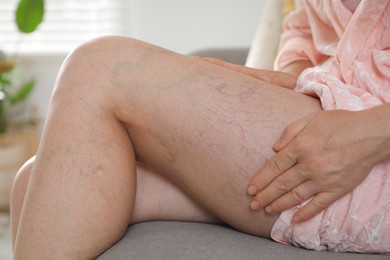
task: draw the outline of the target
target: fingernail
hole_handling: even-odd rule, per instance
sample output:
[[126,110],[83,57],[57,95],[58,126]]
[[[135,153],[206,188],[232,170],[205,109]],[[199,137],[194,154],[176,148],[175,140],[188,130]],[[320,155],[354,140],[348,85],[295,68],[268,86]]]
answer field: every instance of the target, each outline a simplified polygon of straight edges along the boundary
[[275,213],[274,212],[271,206],[267,206],[265,209],[266,213],[271,215]]
[[192,58],[200,60],[203,60],[203,58],[199,56],[191,56]]
[[247,190],[248,195],[254,196],[253,195],[257,194],[258,191],[256,186],[254,185],[250,185]]
[[273,148],[274,150],[278,150],[279,147],[282,141],[281,139],[278,139],[276,143],[274,144]]
[[252,200],[250,204],[250,208],[254,210],[259,209],[261,205],[260,204],[258,201],[254,200]]
[[297,223],[301,222],[301,220],[302,220],[300,216],[294,215],[292,219],[292,223],[294,224],[298,224]]

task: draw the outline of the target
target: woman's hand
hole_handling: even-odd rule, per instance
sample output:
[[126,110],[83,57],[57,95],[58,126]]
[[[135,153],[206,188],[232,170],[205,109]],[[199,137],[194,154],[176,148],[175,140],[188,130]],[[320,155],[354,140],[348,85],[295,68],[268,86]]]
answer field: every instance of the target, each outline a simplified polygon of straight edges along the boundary
[[373,109],[356,112],[340,110],[330,111],[324,111],[310,115],[288,126],[274,147],[277,154],[269,160],[251,182],[248,188],[248,194],[254,196],[250,206],[253,210],[265,207],[266,212],[271,214],[278,213],[297,205],[312,197],[311,201],[295,213],[293,222],[299,222],[307,220],[319,213],[335,201],[351,191],[364,180],[375,164],[386,159],[390,158],[390,103]]
[[213,58],[209,58],[193,57],[195,58],[227,68],[255,78],[259,80],[267,82],[276,85],[291,89],[295,87],[298,78],[289,73],[277,71],[269,70],[255,69],[239,65],[226,62],[218,59]]

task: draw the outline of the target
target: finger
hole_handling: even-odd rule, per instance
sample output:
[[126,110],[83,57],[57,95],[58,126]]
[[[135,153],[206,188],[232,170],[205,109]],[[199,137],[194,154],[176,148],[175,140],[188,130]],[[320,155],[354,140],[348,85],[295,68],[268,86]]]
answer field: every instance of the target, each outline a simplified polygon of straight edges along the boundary
[[207,57],[202,60],[230,69],[234,70],[247,75],[266,82],[276,85],[291,89],[295,87],[297,81],[296,77],[289,73],[277,71],[269,70],[257,69],[244,66],[227,62],[216,58]]
[[256,69],[235,64],[228,63],[224,63],[224,66],[235,70],[250,76],[262,81],[263,81],[279,86],[291,89],[295,88],[296,83],[298,79],[294,76],[288,73],[277,71],[260,69]]
[[270,160],[269,159],[260,171],[254,177],[251,181],[248,187],[248,195],[254,195],[265,188],[268,185],[276,178],[291,167],[296,164],[297,158],[291,157],[292,153],[290,153],[288,149],[286,149],[274,155]]
[[219,59],[207,57],[202,60],[204,60],[211,63],[230,69],[247,75],[258,79],[261,79],[261,75],[266,74],[264,73],[259,73],[261,70],[251,68],[236,64],[230,63]]
[[293,223],[299,223],[310,219],[328,207],[339,198],[339,195],[335,193],[331,192],[323,192],[318,194],[317,194],[309,203],[295,213],[292,219]]
[[216,58],[208,57],[202,57],[194,55],[193,54],[192,58],[196,59],[210,63],[220,66],[228,68],[233,68],[233,66],[231,66],[235,64],[229,63],[227,62]]
[[249,68],[236,64],[230,63],[216,58],[208,57],[204,57],[203,60],[210,63],[227,68],[233,70],[237,71],[242,72],[245,74],[247,74],[246,70],[245,69],[247,68],[249,73]]
[[312,181],[306,181],[296,186],[287,193],[273,201],[270,205],[268,205],[265,209],[268,214],[275,214],[280,213],[283,211],[291,208],[298,205],[312,197],[320,191],[319,187]]
[[227,67],[232,64],[227,62],[220,59],[209,57],[204,57],[201,59],[207,62],[215,64],[220,66]]
[[290,89],[294,89],[296,85],[297,79],[298,78],[289,73],[277,71],[268,71],[264,70],[264,74],[268,73],[259,79],[261,79],[275,85]]
[[[282,199],[278,204],[277,201],[284,197],[283,195],[289,194],[291,190],[305,182],[307,178],[304,174],[301,174],[300,168],[296,165],[285,172],[276,178],[265,188],[255,195],[250,205],[252,209],[256,209],[264,207],[270,204],[276,203],[276,206],[281,207],[284,209],[284,205],[279,203],[286,202],[286,198]],[[302,198],[293,198],[298,201],[293,206],[300,203]],[[271,207],[267,207],[270,211]],[[300,192],[298,195],[302,194]]]
[[291,143],[306,127],[313,119],[317,114],[318,113],[313,113],[300,119],[294,122],[288,126],[286,127],[281,136],[277,141],[274,146],[273,149],[277,152],[281,151],[283,149]]
[[288,73],[270,70],[258,69],[251,68],[235,64],[225,63],[224,66],[242,73],[255,78],[262,81],[270,83],[274,85],[280,86],[286,88],[291,89],[295,88],[296,83],[297,79],[296,77]]
[[199,56],[194,55],[190,56],[195,59],[202,60],[203,60],[203,58]]

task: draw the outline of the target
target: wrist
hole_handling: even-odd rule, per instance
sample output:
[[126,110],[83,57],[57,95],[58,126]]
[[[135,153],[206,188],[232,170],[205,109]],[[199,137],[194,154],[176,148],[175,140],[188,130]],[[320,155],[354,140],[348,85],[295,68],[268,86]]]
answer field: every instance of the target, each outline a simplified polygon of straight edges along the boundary
[[378,147],[378,153],[377,162],[385,160],[390,159],[390,103],[388,104],[381,105],[365,110],[364,112],[366,115],[368,120],[367,122],[371,125],[372,135],[376,138],[381,139],[380,147]]

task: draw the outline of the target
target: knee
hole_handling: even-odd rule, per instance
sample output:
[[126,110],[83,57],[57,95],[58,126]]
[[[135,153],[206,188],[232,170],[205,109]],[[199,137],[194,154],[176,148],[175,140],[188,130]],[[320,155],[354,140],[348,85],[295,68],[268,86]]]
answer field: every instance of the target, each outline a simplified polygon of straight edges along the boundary
[[11,193],[11,207],[16,206],[14,205],[19,203],[17,202],[23,201],[26,191],[30,177],[31,171],[35,160],[35,156],[34,156],[23,165],[20,169],[16,175],[14,179],[12,188]]
[[[72,98],[83,96],[84,97],[91,97],[95,99],[98,97],[109,97],[117,86],[122,87],[124,83],[131,79],[131,72],[137,67],[135,63],[143,61],[142,57],[149,45],[139,41],[129,38],[117,36],[108,36],[98,38],[83,44],[74,50],[66,59],[63,64],[58,77],[54,91],[53,97],[54,99],[72,96]],[[126,74],[126,79],[123,78]]]
[[121,36],[103,36],[84,43],[70,53],[63,64],[62,73],[71,71],[71,72],[81,76],[80,79],[85,79],[92,74],[92,78],[96,78],[100,76],[112,76],[118,73],[118,70],[122,68],[129,69],[132,63],[142,60],[143,53],[149,49],[152,49],[150,45],[134,39]]

